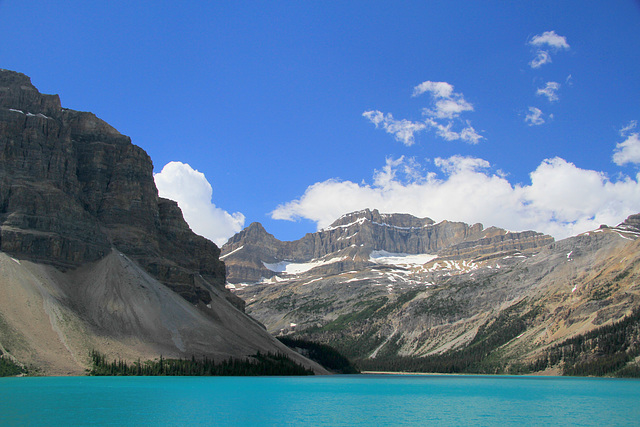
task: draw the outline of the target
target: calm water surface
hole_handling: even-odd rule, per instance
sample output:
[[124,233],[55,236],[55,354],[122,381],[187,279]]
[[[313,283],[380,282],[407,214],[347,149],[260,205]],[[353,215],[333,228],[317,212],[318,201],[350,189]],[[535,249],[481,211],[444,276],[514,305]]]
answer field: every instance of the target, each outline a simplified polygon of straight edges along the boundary
[[640,380],[533,377],[477,376],[360,376],[299,377],[89,377],[0,378],[0,425],[302,425],[599,425],[640,425]]

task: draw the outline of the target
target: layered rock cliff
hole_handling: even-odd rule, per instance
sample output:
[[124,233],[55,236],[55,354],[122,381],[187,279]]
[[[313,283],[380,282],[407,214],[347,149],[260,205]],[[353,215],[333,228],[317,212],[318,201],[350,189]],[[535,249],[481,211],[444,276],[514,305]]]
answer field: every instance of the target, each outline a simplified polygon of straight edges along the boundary
[[147,153],[94,114],[62,108],[58,95],[41,95],[26,75],[0,69],[0,351],[39,372],[47,374],[82,374],[88,365],[90,351],[95,349],[111,357],[132,361],[160,357],[188,357],[202,355],[219,358],[243,358],[256,353],[282,353],[317,372],[326,372],[320,366],[289,350],[266,332],[264,327],[243,312],[244,302],[225,289],[225,265],[219,258],[220,250],[215,244],[191,231],[175,201],[159,198],[152,175],[153,165]]
[[153,179],[153,165],[148,155],[128,138],[92,114],[61,108],[59,96],[40,94],[25,75],[5,70],[0,73],[0,243],[0,250],[17,257],[50,264],[60,268],[70,268],[100,259],[109,253],[112,246],[128,254],[159,280],[192,303],[210,303],[210,285],[223,290],[225,276],[224,264],[218,260],[219,249],[211,242],[191,232],[175,202],[159,198]]
[[339,270],[358,269],[371,263],[370,254],[374,251],[408,254],[431,254],[451,260],[470,259],[497,253],[534,251],[553,242],[553,238],[534,231],[512,232],[493,227],[485,229],[482,224],[469,225],[459,222],[443,221],[437,224],[429,218],[419,218],[406,214],[382,214],[378,211],[368,209],[342,216],[328,227],[318,232],[305,235],[302,239],[290,242],[282,242],[267,233],[260,223],[254,223],[230,239],[222,248],[222,255],[228,270],[227,280],[231,283],[249,283],[272,277],[277,273],[265,265],[285,262],[296,263],[306,263],[327,257],[340,258],[341,262],[328,271],[325,263],[322,267],[328,273],[335,273]]

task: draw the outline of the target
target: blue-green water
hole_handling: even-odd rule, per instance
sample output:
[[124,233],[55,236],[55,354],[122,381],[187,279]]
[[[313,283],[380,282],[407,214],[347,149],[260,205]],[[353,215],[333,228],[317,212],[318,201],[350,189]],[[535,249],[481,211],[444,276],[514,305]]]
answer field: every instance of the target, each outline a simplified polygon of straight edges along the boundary
[[71,377],[0,378],[0,425],[296,425],[553,425],[640,425],[640,380],[541,377],[465,376],[361,376],[297,377]]

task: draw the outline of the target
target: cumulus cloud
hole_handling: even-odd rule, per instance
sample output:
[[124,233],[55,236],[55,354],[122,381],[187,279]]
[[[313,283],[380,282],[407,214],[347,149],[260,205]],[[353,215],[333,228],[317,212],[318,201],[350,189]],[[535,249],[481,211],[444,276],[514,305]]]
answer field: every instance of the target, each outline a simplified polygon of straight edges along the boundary
[[638,132],[633,132],[637,126],[637,121],[631,121],[629,124],[620,130],[620,136],[627,138],[622,142],[617,144],[613,155],[612,159],[618,166],[623,166],[629,163],[640,164],[640,138]]
[[526,116],[525,118],[525,122],[530,126],[536,126],[541,125],[545,123],[545,121],[543,117],[543,112],[539,109],[535,107],[529,107],[529,112]]
[[545,64],[552,62],[550,52],[549,54],[549,49],[555,52],[562,50],[569,50],[570,47],[566,40],[566,38],[555,33],[555,31],[547,31],[539,35],[534,36],[528,43],[531,46],[536,48],[536,57],[528,64],[533,68],[538,68]]
[[446,82],[438,82],[426,81],[414,87],[413,96],[415,97],[425,93],[426,92],[430,92],[434,97],[439,98],[450,98],[453,94],[453,86]]
[[[461,114],[468,111],[473,111],[473,105],[464,99],[462,93],[455,93],[452,85],[446,82],[425,81],[414,87],[412,96],[416,97],[426,93],[431,95],[431,107],[422,109],[422,113],[425,118],[423,121],[397,120],[389,113],[385,114],[377,110],[364,111],[363,115],[377,127],[381,126],[388,133],[394,135],[395,139],[409,146],[415,142],[414,135],[422,130],[433,129],[438,136],[448,141],[460,140],[476,145],[483,137],[473,128],[468,120],[464,121],[458,119]],[[454,130],[454,126],[458,127],[462,124],[464,128],[460,130]]]
[[185,220],[194,232],[207,238],[220,246],[236,233],[242,230],[245,220],[243,213],[235,213],[231,214],[215,206],[212,202],[212,187],[203,173],[193,169],[190,165],[179,162],[169,162],[161,171],[153,176],[160,196],[176,201],[182,212]]
[[536,47],[547,46],[556,50],[563,49],[569,49],[570,47],[566,40],[566,38],[555,33],[555,31],[546,31],[540,35],[536,35],[530,40],[529,44]]
[[408,213],[421,217],[429,217],[437,221],[445,220],[462,221],[469,223],[481,222],[487,226],[493,225],[513,230],[532,229],[550,234],[558,239],[596,228],[601,224],[616,224],[631,214],[640,212],[640,175],[634,179],[627,177],[614,182],[601,172],[582,169],[560,158],[546,159],[531,174],[529,184],[511,184],[501,173],[492,171],[490,163],[485,160],[471,157],[454,156],[449,158],[437,158],[432,162],[438,171],[427,171],[410,158],[388,159],[384,167],[374,172],[371,184],[332,179],[310,185],[300,198],[280,205],[270,214],[275,219],[293,220],[304,217],[316,222],[319,229],[326,227],[343,214],[366,208],[375,208],[387,213],[398,212]]
[[550,102],[557,101],[559,98],[557,92],[560,88],[560,84],[556,82],[547,82],[544,88],[538,88],[536,94],[539,96],[546,96]]

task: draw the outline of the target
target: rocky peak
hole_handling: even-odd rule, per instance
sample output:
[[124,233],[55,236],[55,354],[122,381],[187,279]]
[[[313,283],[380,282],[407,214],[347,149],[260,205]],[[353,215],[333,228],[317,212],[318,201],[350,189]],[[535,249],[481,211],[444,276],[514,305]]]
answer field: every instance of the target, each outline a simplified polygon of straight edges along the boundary
[[239,245],[252,244],[274,244],[277,240],[274,236],[268,233],[260,222],[253,222],[243,230],[230,238],[226,244],[232,249],[236,249]]
[[193,233],[186,224],[175,202],[159,199],[153,178],[153,165],[145,150],[132,144],[130,139],[93,114],[61,108],[58,95],[41,95],[26,75],[1,69],[0,74],[0,250],[15,256],[53,265],[62,269],[75,268],[85,263],[99,260],[111,252],[112,247],[128,255],[166,285],[194,304],[199,302],[208,303],[213,288],[224,290],[225,268],[218,258],[219,250],[215,244]]
[[399,213],[387,214],[381,213],[376,209],[373,210],[367,209],[343,215],[322,231],[326,231],[342,227],[347,227],[356,224],[360,224],[367,222],[379,225],[384,225],[402,228],[421,228],[435,223],[429,218],[418,218],[412,215]]
[[0,108],[7,108],[16,110],[26,114],[31,114],[35,115],[40,114],[47,116],[58,116],[61,111],[60,99],[58,95],[43,95],[33,86],[29,77],[21,73],[8,70],[0,69]]
[[635,215],[631,215],[616,227],[618,228],[633,232],[640,232],[640,214],[633,214]]

